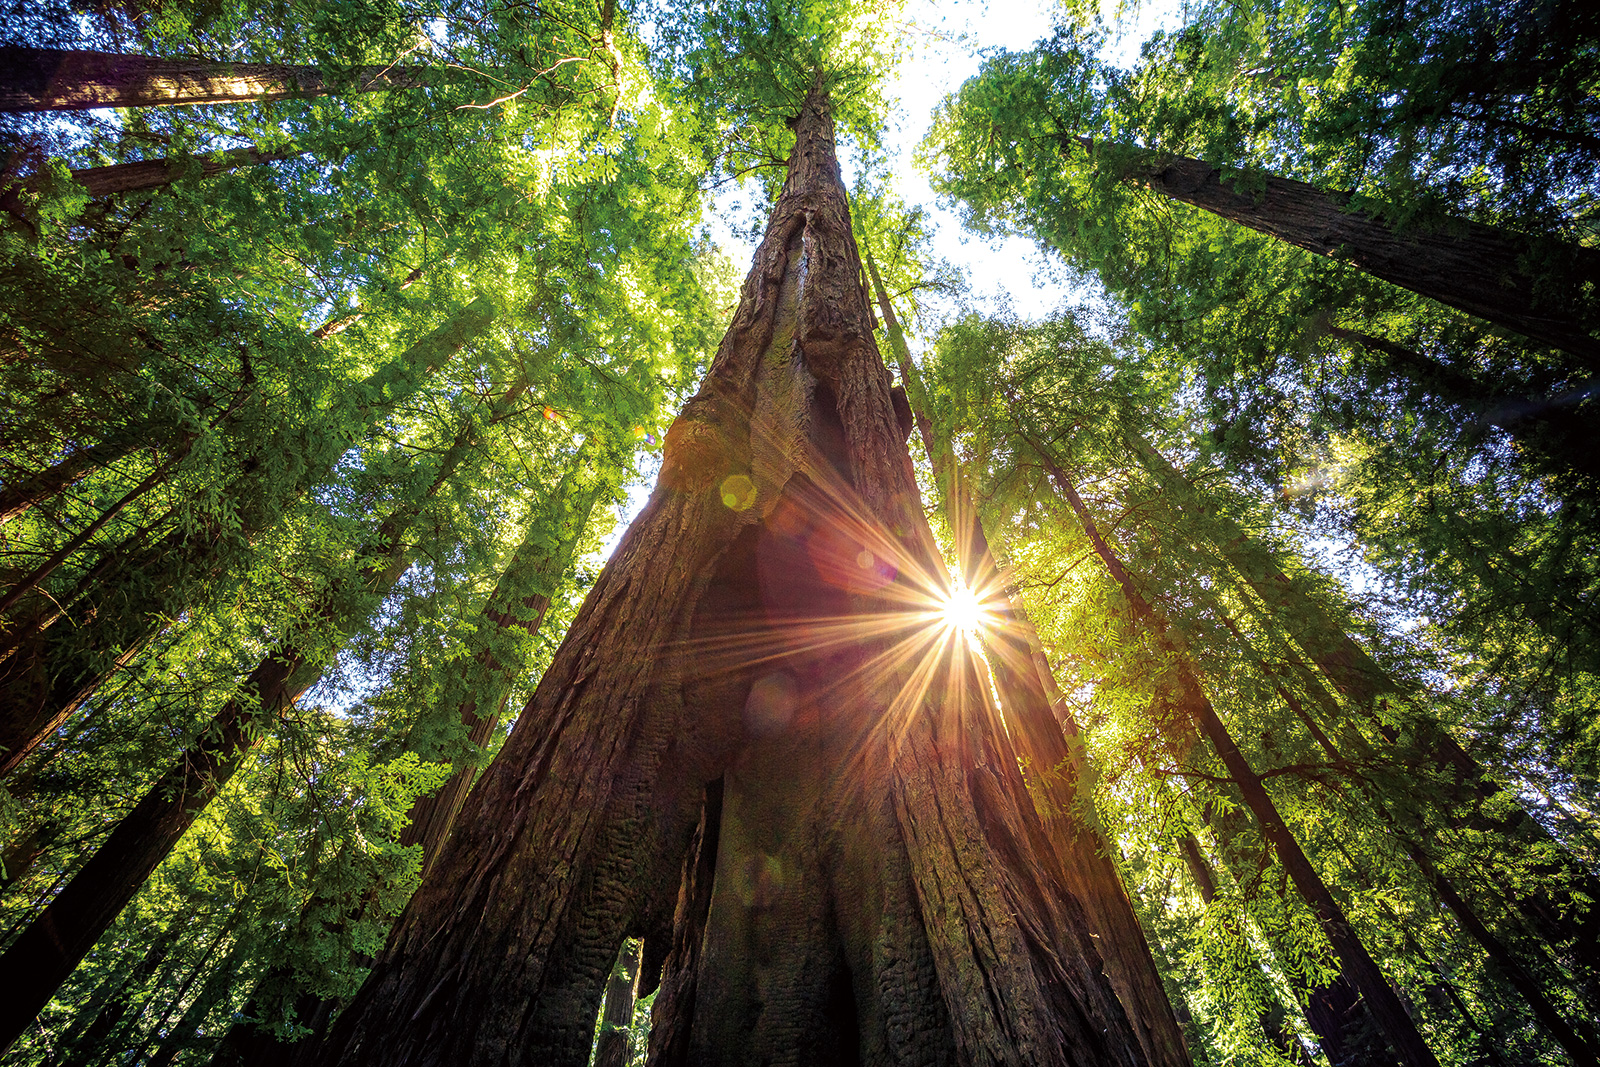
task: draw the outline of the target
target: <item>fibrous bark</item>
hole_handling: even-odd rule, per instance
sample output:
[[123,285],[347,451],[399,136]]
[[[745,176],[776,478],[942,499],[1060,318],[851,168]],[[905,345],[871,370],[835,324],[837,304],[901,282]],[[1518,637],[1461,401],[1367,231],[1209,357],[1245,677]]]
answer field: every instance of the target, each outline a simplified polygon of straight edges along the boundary
[[47,608],[36,621],[21,622],[0,641],[0,776],[9,775],[43,740],[56,730],[108,676],[127,663],[167,623],[200,603],[211,584],[247,559],[250,539],[271,528],[299,495],[325,478],[340,455],[380,415],[417,388],[427,376],[488,327],[495,315],[491,301],[479,298],[340,398],[331,414],[307,436],[304,452],[285,457],[291,475],[252,456],[226,493],[237,508],[238,529],[215,524],[197,531],[179,530],[152,546],[137,545],[125,554],[112,548],[91,572],[83,598],[65,603],[74,624],[70,627],[48,627],[62,616],[61,608]]
[[984,526],[946,436],[941,435],[932,422],[925,386],[907,348],[892,305],[869,251],[865,262],[917,428],[932,465],[967,587],[981,594],[990,617],[980,634],[999,698],[1019,752],[1031,769],[1030,783],[1043,797],[1040,813],[1097,944],[1109,979],[1132,1022],[1151,1067],[1188,1067],[1190,1057],[1144,933],[1109,851],[1111,846],[1085,811],[1093,804],[1079,789],[1091,773],[1066,740],[1080,731],[1062,701],[1053,698],[1055,680],[1032,625],[994,555]]
[[[1113,993],[1017,770],[1015,753],[988,712],[969,662],[927,622],[943,581],[871,328],[833,146],[831,118],[820,77],[794,123],[797,148],[739,307],[705,382],[668,432],[657,490],[608,563],[502,751],[473,791],[435,868],[411,902],[368,982],[325,1042],[322,1064],[580,1065],[587,1060],[602,989],[623,938],[637,933],[658,940],[671,915],[703,928],[668,965],[659,997],[677,1005],[681,1042],[651,1048],[654,1063],[1144,1063],[1138,1044]],[[697,824],[714,872],[707,895],[699,875],[674,899]],[[707,785],[722,779],[714,820]]]
[[[1378,278],[1576,356],[1589,368],[1600,368],[1600,338],[1596,338],[1593,283],[1600,275],[1600,251],[1551,239],[1539,241],[1514,232],[1458,218],[1437,229],[1402,229],[1353,205],[1351,196],[1275,175],[1257,175],[1253,180],[1260,192],[1239,191],[1212,163],[1185,157],[1139,158],[1122,166],[1127,180],[1317,254],[1346,261]],[[1554,280],[1540,280],[1527,264],[1532,258],[1551,255],[1561,260]],[[1075,137],[1068,146],[1093,152],[1102,146]]]
[[23,112],[252,102],[313,97],[338,92],[402,89],[434,84],[440,73],[430,68],[376,66],[336,72],[313,66],[263,63],[235,63],[74,50],[0,47],[0,111]]

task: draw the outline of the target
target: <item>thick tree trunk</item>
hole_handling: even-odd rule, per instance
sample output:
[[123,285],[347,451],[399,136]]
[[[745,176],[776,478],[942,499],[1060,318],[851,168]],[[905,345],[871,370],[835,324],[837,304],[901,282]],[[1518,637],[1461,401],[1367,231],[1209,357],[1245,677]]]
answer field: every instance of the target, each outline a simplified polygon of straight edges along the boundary
[[955,536],[963,577],[969,589],[980,595],[991,617],[980,633],[1003,710],[1020,753],[1032,771],[1030,783],[1043,797],[1039,812],[1069,879],[1069,888],[1082,904],[1110,980],[1153,1067],[1188,1067],[1189,1054],[1155,961],[1104,838],[1092,817],[1092,801],[1079,791],[1091,774],[1066,740],[1079,730],[1060,702],[1051,698],[1055,680],[1030,621],[999,565],[946,437],[935,430],[925,387],[910,354],[876,264],[868,250],[866,266],[912,412],[941,493],[943,511]]
[[[1459,218],[1436,230],[1402,230],[1350,207],[1350,196],[1274,175],[1254,175],[1249,183],[1260,186],[1260,193],[1238,192],[1211,163],[1182,156],[1132,162],[1123,169],[1125,179],[1320,255],[1347,261],[1369,274],[1573,355],[1590,368],[1600,369],[1600,340],[1594,334],[1595,315],[1584,292],[1585,284],[1600,278],[1600,251],[1552,240],[1540,240]],[[1555,272],[1565,291],[1553,294],[1551,281],[1540,279],[1524,265],[1530,257],[1549,253],[1562,257],[1561,269]],[[1076,138],[1071,144],[1094,153],[1099,146]]]
[[572,1067],[586,1062],[602,989],[624,937],[659,934],[711,782],[724,778],[714,871],[695,965],[668,971],[688,1056],[695,1063],[1144,1063],[1026,793],[1005,735],[987,715],[970,666],[929,632],[925,619],[943,581],[870,327],[821,84],[798,115],[788,177],[736,314],[704,384],[668,432],[658,488],[606,567],[504,748],[472,792],[439,861],[412,901],[362,992],[333,1028],[320,1063],[356,1066],[533,1064]]
[[1355,987],[1401,1062],[1414,1067],[1437,1067],[1437,1061],[1404,1006],[1278,812],[1274,801],[1218,716],[1187,659],[1167,635],[1167,623],[1143,597],[1130,574],[1102,536],[1071,481],[1043,446],[1029,442],[1082,526],[1094,550],[1123,593],[1132,612],[1174,659],[1177,688],[1175,708],[1196,726],[1211,745],[1289,877],[1312,910],[1334,950],[1346,979]]
[[301,455],[290,459],[300,467],[285,487],[282,471],[270,463],[240,475],[229,489],[238,504],[239,529],[198,532],[180,531],[120,561],[89,592],[87,604],[69,605],[75,616],[70,634],[38,627],[12,645],[0,666],[0,777],[8,775],[112,673],[130,660],[165,623],[191,609],[209,585],[248,556],[248,539],[274,525],[291,502],[322,479],[356,436],[471,340],[486,330],[494,315],[491,303],[481,297],[347,394]]
[[336,72],[313,66],[255,63],[233,63],[85,51],[0,47],[0,111],[18,112],[254,102],[312,97],[337,93],[411,88],[435,84],[441,77],[433,68],[376,66]]
[[[26,977],[0,1005],[0,1049],[8,1047],[29,1024],[214,797],[221,791],[278,715],[314,684],[333,652],[324,642],[307,646],[291,641],[262,660],[192,745],[116,826],[96,852],[0,957],[0,971]],[[342,635],[358,625],[398,581],[409,564],[409,547],[402,541],[423,504],[437,493],[469,451],[476,438],[470,423],[438,463],[432,486],[388,515],[356,558],[373,560],[355,575],[332,583],[309,614],[311,627],[325,626]]]

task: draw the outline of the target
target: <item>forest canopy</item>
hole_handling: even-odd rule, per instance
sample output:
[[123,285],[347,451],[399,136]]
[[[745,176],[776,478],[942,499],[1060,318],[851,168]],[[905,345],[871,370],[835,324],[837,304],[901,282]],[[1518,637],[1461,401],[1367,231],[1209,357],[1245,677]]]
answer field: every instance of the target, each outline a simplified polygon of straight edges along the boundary
[[[1195,1],[1168,10],[1049,4],[1031,44],[1003,36],[1008,11],[877,0],[523,0],[47,3],[8,6],[0,31],[0,964],[0,1063],[22,1065],[902,1063],[1454,1065],[1600,1063],[1600,13],[1575,0]],[[996,301],[980,246],[1031,256]],[[908,86],[940,86],[930,114]]]

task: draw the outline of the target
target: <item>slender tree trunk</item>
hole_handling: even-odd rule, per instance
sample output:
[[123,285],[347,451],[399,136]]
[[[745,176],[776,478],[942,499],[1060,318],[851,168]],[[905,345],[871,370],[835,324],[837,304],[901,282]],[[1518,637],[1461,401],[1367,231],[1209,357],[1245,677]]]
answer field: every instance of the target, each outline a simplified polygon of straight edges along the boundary
[[[1187,868],[1204,905],[1210,907],[1216,896],[1218,888],[1215,874],[1199,842],[1192,833],[1185,833],[1180,845]],[[1285,1031],[1279,1020],[1283,1013],[1280,1004],[1275,1012],[1261,1010],[1258,1020],[1267,1039],[1293,1062],[1301,1067],[1313,1067],[1314,1063],[1301,1041],[1294,1035]],[[1324,1048],[1330,1062],[1341,1067],[1345,1067],[1345,1061],[1332,1050]],[[1273,950],[1282,959],[1274,945]]]
[[733,321],[703,385],[668,432],[658,487],[605,568],[502,751],[475,787],[436,865],[412,900],[363,990],[334,1026],[319,1063],[577,1066],[587,1061],[602,990],[623,939],[636,934],[659,940],[712,781],[723,779],[715,867],[704,919],[680,907],[685,923],[704,923],[692,971],[670,961],[660,994],[693,1010],[675,1017],[693,1062],[1027,1062],[1041,1064],[1144,1061],[1037,820],[1002,730],[987,718],[971,666],[926,627],[927,607],[944,583],[871,329],[834,149],[831,118],[819,78],[797,119],[788,176]]
[[185,1046],[194,1041],[206,1019],[230,994],[238,966],[243,960],[243,946],[237,942],[223,962],[209,974],[195,997],[151,1056],[145,1067],[168,1067],[185,1050]]
[[[423,846],[422,873],[431,869],[460,809],[516,677],[526,668],[527,639],[537,634],[552,595],[565,574],[598,499],[607,486],[604,479],[586,474],[587,456],[581,456],[548,500],[542,502],[527,523],[527,532],[484,607],[482,620],[459,661],[446,664],[439,706],[419,720],[407,746],[429,761],[453,763],[457,769],[440,790],[415,800],[399,844]],[[311,1036],[286,1042],[259,1024],[262,1006],[254,995],[225,1037],[212,1060],[213,1067],[290,1067],[304,1057],[343,1002],[302,992],[294,1004],[294,1021],[312,1030]],[[489,422],[498,421],[522,392],[518,387],[497,402]],[[293,964],[277,964],[271,972],[279,981],[294,978]],[[350,916],[359,919],[365,901]]]
[[1081,902],[1110,979],[1152,1066],[1188,1065],[1191,1059],[1153,956],[1105,840],[1092,817],[1092,801],[1082,790],[1091,773],[1066,739],[1080,732],[1061,704],[1050,696],[1055,682],[1032,625],[994,555],[982,521],[946,438],[935,429],[925,386],[911,357],[870,249],[865,262],[909,404],[941,492],[941,506],[955,535],[964,581],[981,597],[992,617],[980,634],[1007,722],[1044,800],[1040,813],[1069,878],[1071,890]]
[[196,156],[146,160],[89,168],[73,169],[72,178],[93,197],[102,197],[120,193],[142,191],[164,187],[186,178],[208,178],[240,167],[285,160],[304,154],[302,149],[287,147],[266,152],[252,146]]
[[[0,1002],[0,1047],[8,1047],[29,1024],[213,798],[221,791],[278,715],[314,684],[335,649],[291,641],[263,659],[193,744],[118,824],[91,858],[0,957],[0,971],[27,976],[27,985]],[[401,541],[424,503],[436,494],[466,456],[476,439],[470,423],[438,463],[432,486],[388,515],[356,558],[373,560],[351,578],[333,582],[309,614],[310,626],[324,625],[341,635],[359,624],[399,580],[409,563],[409,548]]]
[[[1496,971],[1526,1000],[1535,1017],[1579,1067],[1592,1067],[1598,1062],[1587,1041],[1544,993],[1544,987],[1517,959],[1505,943],[1494,934],[1439,869],[1419,843],[1416,834],[1403,827],[1374,788],[1359,776],[1353,783],[1365,787],[1371,809],[1420,870],[1440,901],[1455,915],[1463,930],[1483,949]],[[1270,670],[1258,661],[1258,665],[1280,696],[1301,721],[1335,767],[1351,764],[1306,710],[1301,701],[1278,682]],[[1222,620],[1241,645],[1248,647],[1245,637],[1231,620]]]
[[76,606],[70,634],[53,628],[35,631],[11,651],[0,668],[0,777],[8,775],[110,675],[133,657],[167,623],[203,600],[206,588],[249,556],[249,539],[270,528],[295,499],[327,476],[334,462],[366,427],[419,386],[426,377],[487,328],[493,317],[492,305],[481,297],[340,399],[338,409],[307,435],[305,453],[288,457],[293,475],[286,479],[274,463],[263,464],[236,477],[228,495],[238,502],[239,528],[231,532],[220,528],[200,533],[181,531],[120,562],[89,593],[91,603]]
[[169,928],[153,940],[139,962],[130,972],[111,976],[94,994],[93,1003],[85,1008],[85,1014],[90,1014],[90,1022],[77,1035],[63,1038],[64,1050],[59,1049],[55,1061],[63,1067],[85,1067],[98,1061],[109,1050],[107,1046],[121,1027],[133,1005],[133,998],[153,979],[176,941],[176,929]]
[[233,63],[84,51],[10,47],[0,48],[0,111],[20,112],[254,102],[315,97],[334,93],[400,89],[437,84],[442,75],[433,68],[374,66],[339,72],[312,66],[257,63]]
[[1600,388],[1592,378],[1554,395],[1540,395],[1535,391],[1499,395],[1471,375],[1434,358],[1387,339],[1339,327],[1330,327],[1327,334],[1381,358],[1381,373],[1386,379],[1403,381],[1413,393],[1421,393],[1469,413],[1477,421],[1464,440],[1479,441],[1490,426],[1503,430],[1517,442],[1520,450],[1531,457],[1537,467],[1559,474],[1568,473],[1590,478],[1600,477],[1600,457],[1592,445],[1594,398]]
[[[1350,206],[1352,197],[1274,175],[1254,175],[1252,182],[1261,186],[1260,194],[1238,192],[1211,163],[1183,157],[1136,157],[1122,169],[1124,179],[1320,255],[1343,260],[1374,276],[1573,355],[1590,368],[1600,369],[1600,341],[1593,332],[1594,312],[1584,305],[1583,284],[1600,276],[1600,252],[1551,239],[1538,240],[1460,218],[1437,230],[1402,230]],[[1551,282],[1537,277],[1522,264],[1531,255],[1548,253],[1561,256],[1563,293],[1550,293]],[[1077,137],[1069,145],[1095,154],[1102,146]]]
[[140,446],[133,436],[97,443],[77,450],[46,470],[7,485],[0,492],[0,526],[20,516],[33,507],[60,494],[87,475],[112,463],[136,450]]
[[630,1037],[641,959],[641,941],[629,939],[625,943],[605,989],[601,1020],[594,1060],[594,1067],[626,1067],[630,1054]]
[[528,523],[526,536],[514,553],[482,611],[483,621],[470,639],[461,661],[447,667],[447,677],[461,679],[459,687],[445,686],[445,704],[433,717],[458,724],[455,729],[466,734],[466,752],[456,743],[421,744],[427,759],[446,759],[458,768],[436,793],[417,798],[399,842],[404,845],[423,844],[423,874],[431,868],[449,834],[479,767],[482,750],[492,735],[516,677],[525,669],[525,639],[537,634],[553,594],[571,564],[573,555],[600,497],[607,491],[606,479],[583,472],[587,460],[580,458],[578,465],[565,476],[553,496]]
[[13,584],[4,597],[0,599],[0,614],[10,610],[15,604],[47,578],[101,529],[118,515],[128,505],[165,479],[173,466],[187,453],[188,445],[186,441],[174,454],[160,464],[144,479],[107,508],[94,520],[70,538],[54,553],[31,572]]
[[1416,1028],[1415,1023],[1350,924],[1343,911],[1280,816],[1261,778],[1255,773],[1206,696],[1186,656],[1171,642],[1165,621],[1143,597],[1130,574],[1102,536],[1067,474],[1055,463],[1047,449],[1030,439],[1030,444],[1085,531],[1095,551],[1123,593],[1131,611],[1175,659],[1178,691],[1175,698],[1178,710],[1195,723],[1215,751],[1290,878],[1315,915],[1340,962],[1344,975],[1358,991],[1401,1062],[1416,1067],[1437,1067],[1437,1061]]
[[[1444,790],[1424,807],[1465,810],[1454,817],[1532,860],[1541,877],[1537,888],[1506,887],[1507,900],[1550,947],[1569,946],[1574,972],[1581,975],[1586,1000],[1594,1004],[1597,967],[1595,952],[1600,940],[1600,881],[1587,871],[1523,807],[1519,800],[1484,769],[1424,708],[1410,718],[1407,738],[1376,716],[1380,702],[1405,696],[1402,687],[1314,600],[1287,576],[1269,551],[1217,509],[1208,509],[1208,518],[1217,525],[1216,544],[1239,575],[1338,693],[1375,720],[1387,741],[1413,749],[1429,777],[1427,788]],[[1147,442],[1134,436],[1129,443],[1168,493],[1187,495],[1194,491],[1181,472]],[[1424,827],[1411,840],[1428,839],[1432,832]],[[1560,887],[1552,899],[1551,886]]]

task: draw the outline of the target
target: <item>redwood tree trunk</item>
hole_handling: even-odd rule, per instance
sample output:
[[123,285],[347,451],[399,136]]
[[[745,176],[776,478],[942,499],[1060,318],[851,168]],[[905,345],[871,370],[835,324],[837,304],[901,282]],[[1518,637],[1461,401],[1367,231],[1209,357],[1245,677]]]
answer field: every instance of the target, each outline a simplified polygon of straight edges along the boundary
[[58,495],[89,474],[131,453],[140,445],[132,435],[80,448],[47,469],[15,481],[0,490],[0,525],[23,514],[31,508]]
[[1191,1059],[1148,943],[1110,853],[1110,845],[1092,818],[1092,801],[1079,790],[1091,773],[1065,740],[1079,730],[1064,706],[1050,695],[1055,682],[1032,625],[995,558],[986,531],[949,446],[932,423],[925,386],[907,348],[891,302],[869,250],[865,263],[915,421],[942,493],[943,510],[955,536],[963,576],[968,588],[981,595],[992,620],[980,632],[1002,707],[1017,747],[1033,772],[1031,784],[1045,797],[1040,813],[1099,948],[1106,971],[1152,1067],[1187,1067]]
[[[221,791],[276,718],[316,681],[333,651],[323,643],[290,642],[264,658],[193,743],[117,825],[96,852],[0,957],[0,972],[27,977],[0,1004],[0,1050],[15,1041],[215,796]],[[356,557],[375,560],[355,574],[330,584],[309,614],[311,626],[325,625],[340,635],[359,625],[401,577],[409,564],[409,548],[402,540],[425,501],[435,495],[467,455],[477,438],[470,423],[440,460],[431,485],[388,515]]]
[[[1139,162],[1126,167],[1127,180],[1320,255],[1347,261],[1369,274],[1578,357],[1589,368],[1600,368],[1600,340],[1594,335],[1594,312],[1585,306],[1584,283],[1600,277],[1600,251],[1548,239],[1543,241],[1464,219],[1455,219],[1435,230],[1400,230],[1380,219],[1350,208],[1350,196],[1274,175],[1256,176],[1263,188],[1259,194],[1237,191],[1212,164],[1184,156]],[[1522,265],[1526,257],[1547,253],[1563,257],[1556,284],[1566,286],[1560,294]],[[1092,151],[1097,147],[1084,139],[1073,142]]]
[[1029,442],[1082,526],[1094,550],[1123,593],[1131,611],[1174,659],[1177,689],[1174,699],[1176,710],[1195,724],[1211,745],[1289,877],[1316,916],[1341,965],[1344,976],[1356,988],[1400,1061],[1412,1067],[1437,1067],[1437,1061],[1400,1000],[1279,813],[1260,776],[1251,767],[1204,692],[1190,662],[1167,635],[1167,623],[1143,597],[1130,574],[1102,536],[1068,476],[1041,445]]
[[469,640],[464,662],[446,667],[452,680],[459,678],[459,686],[445,685],[446,714],[466,736],[466,753],[462,754],[458,743],[419,747],[426,759],[445,758],[457,768],[438,792],[417,798],[399,842],[404,845],[423,844],[423,874],[432,867],[455,821],[482,760],[481,751],[493,733],[516,676],[526,668],[521,643],[538,632],[554,590],[570,564],[577,544],[604,488],[603,481],[582,472],[582,459],[563,479],[552,499],[542,505],[543,512],[529,522],[526,536],[513,555],[482,611],[482,622]]
[[[1415,764],[1429,777],[1418,787],[1441,790],[1421,807],[1437,809],[1492,839],[1541,874],[1536,889],[1517,884],[1489,887],[1519,913],[1549,948],[1565,955],[1589,1005],[1597,1002],[1600,963],[1595,954],[1600,938],[1600,882],[1527,813],[1520,801],[1486,771],[1425,708],[1410,717],[1406,736],[1376,717],[1380,700],[1405,697],[1402,687],[1339,625],[1283,571],[1270,552],[1217,508],[1207,512],[1218,527],[1217,545],[1246,584],[1289,633],[1333,689],[1376,721],[1388,741],[1411,748]],[[1187,478],[1147,442],[1134,436],[1129,444],[1170,494],[1191,492]],[[1412,846],[1430,844],[1433,830],[1420,826],[1410,828]]]
[[489,301],[480,298],[345,394],[335,412],[305,437],[305,453],[286,458],[299,469],[287,480],[277,464],[268,462],[237,476],[229,490],[238,507],[239,529],[231,531],[218,527],[198,533],[180,530],[152,546],[117,560],[115,549],[91,573],[105,571],[79,603],[68,604],[75,625],[7,635],[7,646],[0,653],[0,777],[8,775],[110,675],[135,656],[166,622],[193,608],[214,581],[246,558],[250,538],[274,525],[291,502],[324,477],[355,437],[392,405],[411,393],[427,375],[489,326],[495,312]]
[[198,156],[154,159],[72,170],[73,179],[93,197],[102,197],[118,193],[142,191],[163,187],[187,177],[206,178],[244,166],[284,160],[302,154],[302,150],[290,147],[269,151],[246,147]]
[[412,88],[436,83],[440,73],[430,68],[372,66],[337,72],[313,66],[260,63],[234,63],[73,50],[0,47],[0,111],[20,112],[254,102],[312,97],[336,93]]
[[724,779],[716,854],[697,962],[669,971],[691,1062],[1039,1063],[1144,1063],[1017,771],[1015,754],[988,713],[969,662],[925,624],[943,579],[875,345],[833,146],[831,117],[820,77],[794,123],[797,141],[786,180],[737,312],[705,382],[668,432],[658,487],[603,572],[503,750],[474,789],[436,866],[412,900],[375,971],[325,1043],[323,1064],[580,1065],[587,1060],[602,989],[625,936],[660,936],[711,781]]
[[605,991],[600,1029],[595,1050],[594,1067],[627,1067],[630,1051],[630,1027],[633,1018],[640,964],[640,942],[629,941],[624,944]]

